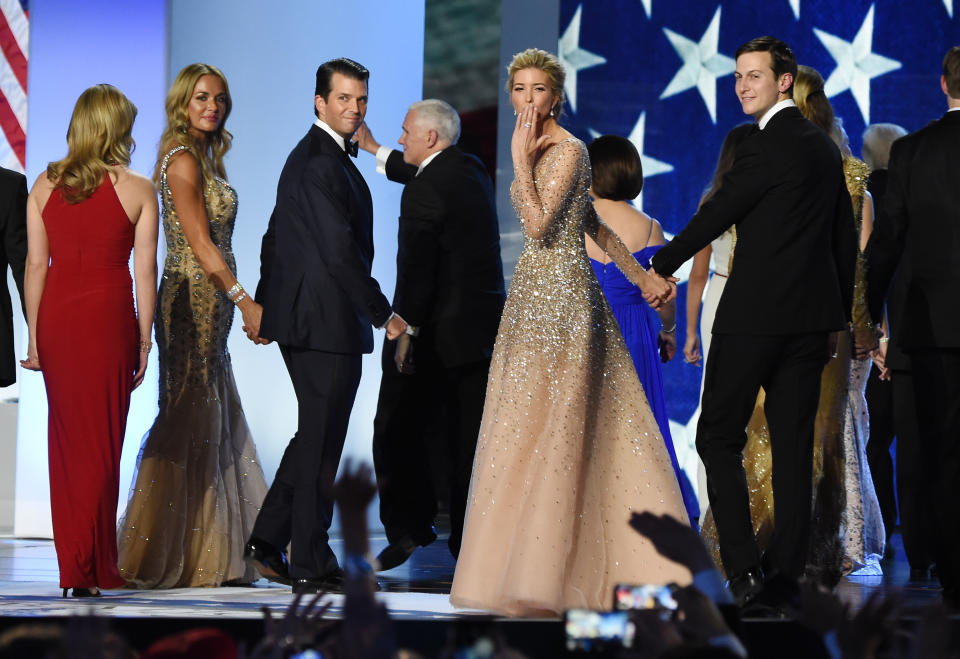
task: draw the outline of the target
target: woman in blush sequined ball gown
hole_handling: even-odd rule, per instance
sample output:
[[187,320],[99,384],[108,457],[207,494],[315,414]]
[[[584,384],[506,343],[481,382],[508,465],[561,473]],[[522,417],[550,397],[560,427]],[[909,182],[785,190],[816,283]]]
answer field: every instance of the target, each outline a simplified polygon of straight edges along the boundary
[[628,526],[631,511],[645,510],[686,520],[686,512],[672,465],[621,335],[592,270],[584,247],[584,232],[608,252],[651,299],[664,300],[671,292],[670,286],[655,284],[616,236],[597,217],[589,198],[590,168],[585,145],[560,127],[554,116],[561,109],[564,72],[555,56],[532,48],[513,57],[508,88],[518,117],[512,142],[515,176],[512,196],[524,233],[524,248],[515,268],[493,355],[468,504],[463,543],[451,591],[454,606],[486,609],[516,616],[553,616],[570,607],[608,608],[615,583],[688,583],[690,571],[661,557],[652,545]]
[[262,309],[238,285],[231,241],[237,209],[237,194],[226,181],[222,158],[230,143],[230,135],[223,126],[232,106],[226,81],[219,69],[202,63],[184,67],[171,87],[166,103],[167,127],[163,135],[154,179],[160,190],[167,254],[157,304],[156,331],[160,372],[159,413],[142,446],[127,508],[119,527],[119,571],[131,587],[152,588],[213,586],[254,581],[259,576],[243,562],[243,550],[267,488],[239,399],[226,345],[235,305],[241,310],[245,326],[258,327]]

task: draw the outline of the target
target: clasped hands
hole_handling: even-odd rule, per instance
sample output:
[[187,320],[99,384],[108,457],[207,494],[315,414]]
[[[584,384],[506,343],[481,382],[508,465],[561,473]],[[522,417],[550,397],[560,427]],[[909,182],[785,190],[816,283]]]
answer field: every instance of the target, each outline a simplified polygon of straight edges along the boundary
[[677,295],[677,283],[679,280],[675,277],[664,277],[660,275],[652,267],[647,271],[648,279],[648,284],[642,291],[642,295],[651,308],[658,310],[664,305],[675,299]]

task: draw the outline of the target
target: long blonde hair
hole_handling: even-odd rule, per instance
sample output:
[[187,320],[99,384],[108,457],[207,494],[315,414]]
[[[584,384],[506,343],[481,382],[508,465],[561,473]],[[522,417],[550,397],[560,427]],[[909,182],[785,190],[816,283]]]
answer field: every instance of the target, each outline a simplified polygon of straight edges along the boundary
[[[231,147],[232,134],[224,128],[232,108],[232,102],[227,81],[223,73],[213,65],[201,63],[194,63],[183,68],[176,77],[168,93],[165,104],[167,124],[159,142],[159,152],[153,176],[154,183],[159,184],[161,166],[166,153],[176,145],[184,145],[199,162],[204,181],[216,176],[227,178],[222,158]],[[213,75],[219,78],[223,85],[226,97],[225,109],[221,120],[216,130],[208,138],[205,145],[190,133],[190,122],[187,108],[199,79],[206,75]]]
[[135,144],[131,134],[138,110],[120,90],[109,84],[99,84],[86,89],[76,102],[67,133],[68,154],[62,159],[48,164],[46,174],[68,203],[74,204],[88,199],[102,183],[110,165],[128,166]]

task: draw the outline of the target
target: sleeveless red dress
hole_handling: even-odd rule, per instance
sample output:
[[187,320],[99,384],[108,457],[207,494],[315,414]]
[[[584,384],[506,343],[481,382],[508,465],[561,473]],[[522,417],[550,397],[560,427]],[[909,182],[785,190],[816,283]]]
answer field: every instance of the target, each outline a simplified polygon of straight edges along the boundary
[[67,204],[59,190],[54,190],[42,212],[51,260],[39,308],[37,324],[37,348],[47,393],[49,469],[52,521],[62,588],[119,588],[125,584],[117,569],[116,517],[119,488],[119,466],[134,373],[138,364],[138,329],[134,309],[129,261],[134,239],[134,230],[108,176],[91,197],[77,204]]

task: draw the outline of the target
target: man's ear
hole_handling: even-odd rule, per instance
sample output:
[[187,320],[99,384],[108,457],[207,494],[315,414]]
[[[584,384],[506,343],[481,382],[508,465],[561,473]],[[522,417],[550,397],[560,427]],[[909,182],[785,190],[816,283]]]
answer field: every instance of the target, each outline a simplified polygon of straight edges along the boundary
[[788,72],[781,75],[781,76],[778,82],[778,89],[780,93],[784,93],[788,91],[793,84],[794,78],[792,74]]
[[315,95],[315,107],[318,114],[321,119],[325,119],[325,115],[326,103],[324,98],[320,95]]
[[433,129],[429,129],[427,136],[427,144],[429,148],[433,148],[437,143],[439,139],[439,136],[437,131]]
[[948,89],[945,77],[946,76],[942,75],[940,77],[941,88],[944,94],[950,97],[949,89]]

